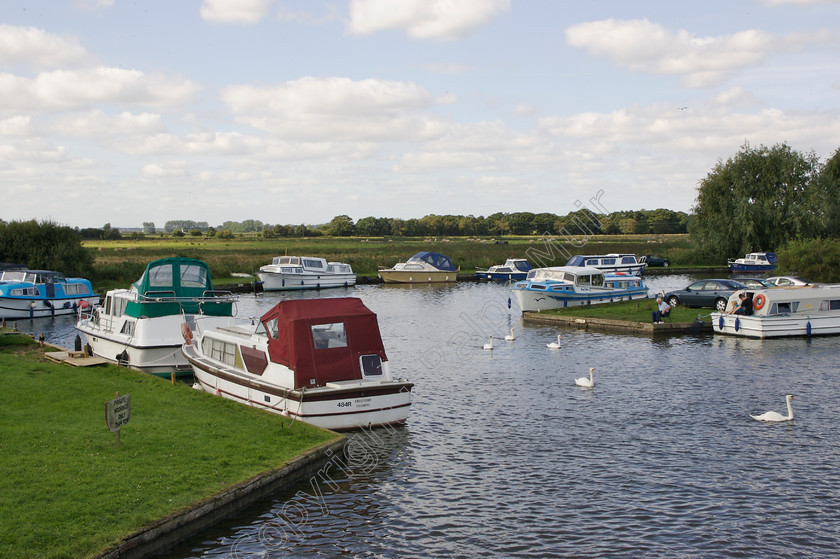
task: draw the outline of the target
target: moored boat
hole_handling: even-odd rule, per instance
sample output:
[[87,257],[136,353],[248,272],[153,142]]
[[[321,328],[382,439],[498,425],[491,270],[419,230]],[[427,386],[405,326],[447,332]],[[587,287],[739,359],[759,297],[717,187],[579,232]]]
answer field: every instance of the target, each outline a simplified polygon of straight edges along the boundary
[[738,302],[742,292],[751,300],[752,314],[748,315],[714,312],[711,316],[714,333],[757,338],[800,336],[835,335],[840,334],[840,285],[810,285],[806,286],[776,287],[767,289],[743,290],[735,293],[730,297],[727,308]]
[[391,268],[380,268],[378,274],[384,283],[420,283],[453,282],[457,281],[457,269],[448,257],[438,253],[424,251],[416,254],[403,263],[398,263]]
[[573,306],[646,298],[649,291],[640,278],[632,275],[607,273],[595,268],[571,266],[540,268],[529,271],[526,280],[517,282],[511,289],[522,311],[540,311]]
[[103,305],[90,312],[83,312],[75,327],[85,337],[93,355],[142,371],[160,376],[168,376],[173,372],[182,375],[191,375],[191,367],[181,351],[183,342],[182,331],[188,326],[193,333],[230,323],[235,313],[235,296],[228,291],[214,291],[208,267],[203,261],[189,258],[167,258],[149,263],[140,279],[128,289],[108,290]]
[[622,273],[632,275],[641,275],[647,264],[643,261],[641,261],[633,254],[624,254],[613,253],[604,255],[577,255],[573,256],[567,261],[566,266],[572,266],[596,268],[605,273]]
[[487,269],[476,269],[475,277],[479,279],[494,281],[508,281],[525,279],[532,267],[527,259],[515,258],[507,258],[504,264],[491,266]]
[[182,352],[192,365],[196,382],[204,391],[329,429],[342,430],[402,423],[407,419],[413,384],[401,379],[393,379],[380,334],[376,315],[357,298],[282,300],[262,316],[256,326],[231,326],[205,330],[183,345]]
[[318,257],[280,256],[273,258],[272,263],[261,267],[258,274],[264,290],[269,291],[312,289],[317,289],[337,287],[348,287],[356,284],[356,275],[349,264],[337,262],[329,262],[325,259]]
[[60,315],[75,314],[82,307],[92,307],[99,303],[99,295],[94,293],[90,281],[83,278],[67,278],[62,273],[46,270],[30,270],[20,266],[5,265],[0,275],[0,319],[12,320],[19,319],[49,317]]
[[729,259],[728,262],[731,272],[735,273],[744,272],[767,272],[776,269],[777,265],[777,255],[773,252],[757,252],[745,254],[745,258]]

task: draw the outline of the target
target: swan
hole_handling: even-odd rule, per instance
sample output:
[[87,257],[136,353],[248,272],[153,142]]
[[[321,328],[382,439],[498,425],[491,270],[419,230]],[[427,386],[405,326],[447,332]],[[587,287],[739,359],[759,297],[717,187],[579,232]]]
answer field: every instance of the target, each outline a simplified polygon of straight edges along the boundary
[[546,344],[548,348],[553,349],[560,349],[561,344],[560,343],[561,339],[561,335],[558,334],[557,338],[557,342],[553,342]]
[[483,349],[488,350],[492,350],[494,349],[493,342],[493,337],[491,334],[489,343],[484,344]]
[[514,330],[512,327],[509,335],[506,335],[504,339],[507,341],[515,341]]
[[583,388],[594,388],[594,377],[593,379],[594,368],[589,368],[589,378],[584,377],[578,378],[575,381],[576,385]]
[[759,415],[754,415],[750,414],[750,417],[756,420],[761,421],[774,422],[789,421],[793,420],[793,412],[791,404],[791,400],[796,398],[792,395],[787,395],[785,396],[787,407],[788,415],[784,416],[777,412],[773,411],[769,411]]

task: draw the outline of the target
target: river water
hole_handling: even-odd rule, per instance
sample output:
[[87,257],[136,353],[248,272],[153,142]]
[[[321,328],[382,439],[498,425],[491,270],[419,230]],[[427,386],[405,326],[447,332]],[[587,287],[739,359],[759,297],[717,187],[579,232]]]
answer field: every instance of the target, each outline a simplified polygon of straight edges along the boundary
[[[834,556],[840,546],[840,389],[837,364],[840,337],[759,341],[702,334],[660,338],[595,333],[525,324],[503,285],[466,282],[448,286],[363,285],[354,288],[292,294],[296,297],[358,296],[376,313],[393,372],[415,383],[411,413],[406,426],[351,434],[343,451],[323,474],[251,508],[170,552],[165,558],[396,557],[566,557],[570,556],[765,557]],[[795,394],[793,423],[762,424],[748,415],[773,410],[785,413],[784,394]],[[286,294],[243,295],[239,316],[258,315]],[[71,347],[74,334],[58,320],[25,321],[36,330],[57,324],[46,340]],[[653,292],[681,287],[694,279],[684,276],[662,276],[648,280]],[[574,378],[587,375],[595,367],[595,389],[576,388]],[[561,350],[545,347],[561,333]],[[494,334],[494,351],[481,349]],[[515,342],[501,339],[514,328]]]

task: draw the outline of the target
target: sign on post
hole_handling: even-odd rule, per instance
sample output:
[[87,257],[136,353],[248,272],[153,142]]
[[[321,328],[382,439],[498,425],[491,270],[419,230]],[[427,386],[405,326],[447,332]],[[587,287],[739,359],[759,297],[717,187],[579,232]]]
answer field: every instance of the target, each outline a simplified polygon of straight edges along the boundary
[[120,427],[129,421],[131,413],[131,405],[130,394],[126,394],[120,397],[117,391],[116,398],[105,402],[105,407],[106,423],[110,431],[117,433],[117,440],[119,440]]

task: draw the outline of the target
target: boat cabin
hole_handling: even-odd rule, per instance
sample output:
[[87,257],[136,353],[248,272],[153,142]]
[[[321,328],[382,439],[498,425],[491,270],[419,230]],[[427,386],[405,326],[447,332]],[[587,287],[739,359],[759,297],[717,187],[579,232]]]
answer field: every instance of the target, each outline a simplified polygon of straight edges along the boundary
[[569,267],[556,267],[552,268],[540,268],[529,271],[527,280],[535,282],[564,282],[572,285],[586,287],[593,286],[600,287],[604,285],[604,276],[603,272],[597,269],[584,267],[577,267],[569,269]]
[[457,271],[450,259],[446,256],[438,253],[423,251],[425,252],[419,252],[407,260],[405,264],[405,269],[410,269],[414,266],[419,265],[419,269],[426,269],[423,265],[425,263],[439,270],[446,271]]
[[109,293],[105,302],[104,314],[112,314],[111,304],[125,304],[125,314],[136,317],[157,317],[182,313],[218,316],[232,316],[232,303],[229,292],[220,292],[214,291],[208,266],[202,261],[189,258],[167,258],[149,263],[141,278],[130,287],[130,297],[119,302]]
[[[268,354],[271,361],[288,367],[294,374],[294,389],[325,386],[329,383],[366,379],[385,379],[383,375],[383,364],[387,359],[380,335],[376,314],[371,311],[357,298],[328,298],[305,300],[286,300],[279,303],[262,316],[256,333],[267,337]],[[239,348],[243,351],[247,347],[243,345]]]
[[573,256],[567,261],[566,266],[582,266],[602,268],[616,268],[624,266],[634,266],[639,265],[639,262],[634,254],[617,254],[614,253],[605,255],[577,255]]

